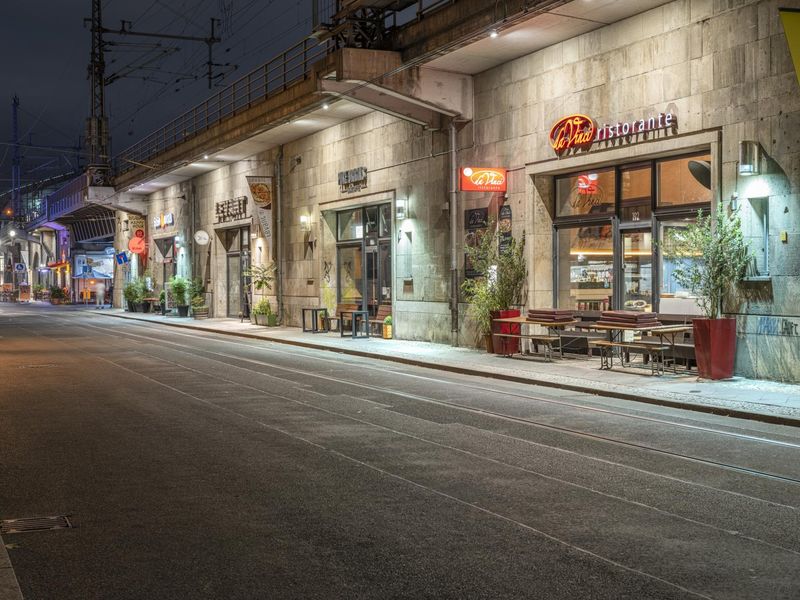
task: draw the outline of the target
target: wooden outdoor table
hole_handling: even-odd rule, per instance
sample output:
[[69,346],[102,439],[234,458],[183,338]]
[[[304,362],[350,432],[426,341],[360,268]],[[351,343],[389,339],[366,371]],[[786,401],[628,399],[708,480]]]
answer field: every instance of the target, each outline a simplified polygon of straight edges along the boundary
[[[675,359],[674,355],[675,341],[676,334],[692,331],[693,327],[686,325],[646,325],[642,326],[622,324],[618,325],[602,324],[595,323],[591,324],[581,325],[580,328],[598,331],[604,331],[608,332],[608,341],[613,344],[619,344],[624,343],[619,341],[619,336],[622,332],[627,331],[654,334],[659,337],[659,346],[665,345],[665,338],[670,335],[670,340],[666,343],[672,350],[672,356],[673,370],[675,370]],[[610,369],[613,365],[613,351],[612,358],[607,366],[601,363],[601,369],[606,368]],[[622,357],[620,354],[620,359],[622,362]]]
[[561,333],[565,327],[578,323],[577,320],[559,322],[535,320],[531,320],[524,316],[517,317],[499,318],[493,320],[494,323],[503,323],[525,325],[538,325],[548,328],[548,333],[546,336],[533,334],[502,334],[493,333],[492,335],[511,338],[526,339],[533,342],[538,350],[538,345],[535,341],[541,341],[545,350],[544,354],[547,361],[552,359],[552,347],[551,342],[556,339],[559,344],[559,352],[563,359],[563,347],[561,339]]

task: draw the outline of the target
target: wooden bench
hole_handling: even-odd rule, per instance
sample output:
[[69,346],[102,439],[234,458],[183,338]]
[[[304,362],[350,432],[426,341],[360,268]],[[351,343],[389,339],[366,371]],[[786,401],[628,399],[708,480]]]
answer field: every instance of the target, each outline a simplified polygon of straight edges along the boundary
[[553,343],[559,341],[559,336],[554,336],[542,334],[513,334],[493,333],[492,336],[500,337],[524,340],[528,340],[530,344],[534,347],[534,351],[537,353],[539,352],[538,348],[540,344],[543,349],[542,354],[548,362],[552,362],[553,350]]
[[378,325],[379,333],[383,336],[383,332],[384,318],[392,316],[392,309],[391,305],[385,304],[379,305],[377,313],[374,318],[369,318],[369,325],[371,328]]
[[[341,321],[351,318],[348,316],[344,316],[343,313],[348,313],[354,311],[360,310],[360,305],[353,303],[341,303],[337,305],[335,314],[327,317],[328,330],[339,330],[345,324]],[[337,323],[336,327],[331,326],[333,322]]]
[[[613,365],[613,354],[614,348],[620,348],[620,362],[623,367],[631,367],[630,354],[632,350],[642,353],[643,356],[650,359],[651,372],[654,376],[664,374],[665,362],[672,360],[664,354],[670,350],[670,345],[658,345],[649,343],[633,342],[614,342],[603,340],[594,340],[589,342],[590,346],[594,346],[600,349],[601,369],[611,369]],[[628,357],[626,365],[626,356]]]

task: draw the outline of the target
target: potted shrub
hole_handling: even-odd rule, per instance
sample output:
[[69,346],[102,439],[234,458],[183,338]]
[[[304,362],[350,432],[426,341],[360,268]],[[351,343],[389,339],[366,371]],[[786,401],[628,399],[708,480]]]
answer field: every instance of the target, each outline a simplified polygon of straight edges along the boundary
[[393,322],[392,317],[393,316],[389,315],[384,318],[383,323],[383,328],[382,332],[383,336],[383,339],[392,339],[393,328],[392,326]]
[[673,272],[676,282],[698,296],[698,303],[705,317],[692,320],[699,377],[711,379],[723,379],[733,377],[736,345],[736,318],[722,316],[722,307],[724,298],[744,275],[751,258],[750,252],[743,235],[739,216],[735,211],[728,214],[723,204],[719,202],[714,215],[704,215],[698,210],[697,221],[682,229],[671,230],[663,246],[665,256],[679,261]]
[[203,319],[208,318],[209,312],[209,307],[205,303],[205,299],[201,296],[196,296],[191,300],[191,304],[192,314],[194,319]]
[[57,286],[52,286],[50,289],[50,303],[56,305],[63,304],[67,297],[63,289]]
[[208,318],[209,312],[209,307],[206,305],[203,281],[201,278],[194,278],[189,284],[189,291],[191,298],[191,302],[192,314],[195,319],[201,319]]
[[159,295],[159,301],[160,311],[163,317],[167,312],[166,297],[166,290],[162,289]]
[[128,311],[133,312],[137,312],[142,296],[140,294],[140,287],[136,281],[126,283],[123,289],[123,295],[126,301]]
[[501,250],[500,241],[495,221],[491,220],[486,231],[477,244],[465,248],[468,259],[479,274],[478,278],[465,280],[462,285],[465,300],[470,303],[470,312],[477,324],[480,335],[484,337],[487,351],[505,354],[510,354],[519,350],[519,339],[503,338],[492,339],[492,333],[519,333],[521,327],[517,324],[503,324],[493,327],[493,319],[519,316],[521,311],[514,306],[521,306],[527,273],[524,255],[524,237],[520,242],[513,238],[505,239]]
[[[271,290],[273,281],[274,281],[277,268],[274,262],[266,264],[260,264],[252,267],[244,272],[245,277],[250,278],[253,287],[256,291],[263,292]],[[253,308],[251,311],[251,319],[256,319],[256,314]],[[272,326],[277,325],[277,315],[274,315]],[[270,307],[270,314],[272,314]]]
[[41,284],[35,284],[31,287],[34,300],[41,300],[42,298],[45,287]]
[[187,292],[189,288],[189,282],[185,278],[178,276],[174,276],[169,281],[170,290],[175,300],[178,316],[183,317],[188,317],[189,305],[187,301]]
[[142,313],[149,313],[151,310],[151,303],[144,300],[150,296],[150,291],[148,287],[147,278],[141,277],[136,280],[135,284],[137,292],[139,306]]
[[267,298],[262,298],[254,307],[252,312],[255,316],[256,324],[262,326],[268,326],[269,316],[273,315],[270,303]]

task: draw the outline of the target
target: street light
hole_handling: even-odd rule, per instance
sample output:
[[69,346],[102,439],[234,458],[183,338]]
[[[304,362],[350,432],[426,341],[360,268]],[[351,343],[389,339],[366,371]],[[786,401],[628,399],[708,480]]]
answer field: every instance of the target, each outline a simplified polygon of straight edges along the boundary
[[15,237],[16,235],[16,230],[12,229],[10,229],[9,234],[11,237]]

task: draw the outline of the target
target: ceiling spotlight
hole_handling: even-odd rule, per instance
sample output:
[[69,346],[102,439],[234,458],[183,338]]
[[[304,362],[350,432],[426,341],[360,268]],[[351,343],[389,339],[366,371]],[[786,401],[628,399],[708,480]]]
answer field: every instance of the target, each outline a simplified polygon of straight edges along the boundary
[[494,30],[491,30],[490,35],[491,38],[497,38],[499,35],[498,31],[496,29],[492,29]]
[[210,159],[209,158],[209,155],[208,154],[204,154],[203,158],[206,160]]
[[324,103],[322,106],[323,110],[329,110],[330,106],[328,103]]

